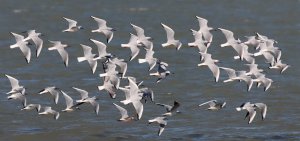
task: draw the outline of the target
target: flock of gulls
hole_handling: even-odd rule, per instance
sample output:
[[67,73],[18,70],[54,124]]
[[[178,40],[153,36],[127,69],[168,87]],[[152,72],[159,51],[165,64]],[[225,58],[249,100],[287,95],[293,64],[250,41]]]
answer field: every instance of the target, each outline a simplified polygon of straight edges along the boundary
[[[259,68],[255,61],[257,56],[264,56],[265,62],[270,65],[269,69],[274,69],[279,70],[281,74],[290,66],[282,62],[281,57],[281,50],[273,45],[278,42],[258,33],[253,36],[247,36],[246,42],[234,37],[234,33],[226,29],[209,27],[206,19],[196,16],[199,23],[200,29],[196,30],[191,29],[192,35],[196,38],[194,42],[188,43],[188,47],[194,47],[198,49],[200,55],[201,61],[198,65],[201,69],[205,69],[201,66],[207,66],[211,71],[214,77],[215,82],[219,82],[220,70],[222,70],[228,75],[228,79],[222,82],[226,83],[234,81],[245,82],[247,85],[247,91],[251,90],[253,83],[256,83],[258,88],[261,84],[266,92],[269,89],[273,81],[264,74],[264,70]],[[125,99],[118,103],[112,103],[119,111],[121,115],[120,121],[127,122],[141,120],[143,113],[143,105],[149,101],[166,109],[166,113],[149,120],[149,124],[156,123],[159,125],[158,137],[162,134],[167,124],[167,118],[176,115],[181,104],[175,100],[173,105],[162,104],[154,102],[154,92],[149,88],[143,85],[143,81],[138,81],[135,77],[126,75],[127,67],[127,61],[107,52],[107,43],[112,42],[115,29],[108,26],[106,21],[97,17],[91,16],[92,19],[98,24],[98,28],[91,31],[92,32],[103,34],[106,38],[106,43],[91,38],[90,41],[94,43],[97,48],[97,54],[92,54],[94,48],[80,43],[83,50],[83,56],[77,57],[78,62],[87,61],[93,74],[96,72],[97,64],[101,62],[103,70],[99,75],[103,80],[103,84],[98,87],[99,91],[106,91],[112,99],[116,98],[118,89],[125,94]],[[168,70],[168,63],[164,62],[160,59],[154,57],[153,39],[145,35],[143,28],[131,23],[132,28],[135,30],[136,34],[130,33],[130,38],[128,43],[121,44],[121,48],[129,48],[131,53],[129,61],[136,60],[139,64],[147,63],[150,76],[157,77],[157,84],[173,73]],[[39,94],[50,94],[53,98],[53,104],[59,104],[58,99],[62,94],[64,98],[66,107],[62,112],[70,112],[77,111],[84,104],[88,104],[92,106],[97,116],[99,112],[99,105],[97,96],[89,96],[88,91],[75,87],[71,87],[82,97],[76,101],[61,89],[54,86],[49,86],[39,92]],[[233,58],[245,62],[249,69],[247,70],[235,70],[231,68],[222,67],[218,65],[219,60],[213,59],[208,50],[213,40],[213,32],[220,32],[224,34],[227,41],[219,46],[224,47],[232,47],[236,54]],[[21,101],[23,105],[22,110],[37,110],[39,115],[53,115],[56,120],[60,117],[60,111],[52,109],[50,106],[44,106],[40,104],[27,103],[25,87],[19,84],[18,80],[12,76],[5,74],[10,82],[12,88],[7,98]],[[9,47],[11,48],[19,48],[23,54],[27,63],[30,63],[31,55],[31,50],[30,46],[36,46],[36,57],[40,57],[39,56],[43,47],[43,40],[39,37],[43,34],[38,33],[34,30],[29,30],[26,38],[22,35],[11,32],[17,42]],[[267,105],[263,103],[254,103],[246,102],[236,108],[237,111],[246,110],[247,112],[245,119],[248,118],[248,124],[252,123],[257,111],[261,112],[262,119],[266,118]],[[164,47],[172,47],[178,50],[184,45],[179,40],[175,39],[175,33],[173,29],[165,24],[161,24],[166,33],[167,41],[161,44]],[[65,66],[68,67],[69,57],[68,52],[64,49],[69,46],[59,41],[47,40],[53,44],[47,49],[52,52],[57,51],[61,57]],[[208,110],[219,110],[225,107],[226,101],[211,100],[198,106],[208,105]],[[78,25],[76,21],[68,18],[63,17],[69,24],[68,28],[61,32],[79,32],[83,27]],[[135,110],[133,116],[129,116],[128,111],[120,105],[125,105],[132,104]],[[136,58],[142,48],[146,51],[145,58]],[[128,79],[128,84],[124,86],[120,85],[121,79]],[[254,48],[255,52],[253,53],[248,52],[248,48]],[[157,72],[151,71],[157,66]]]

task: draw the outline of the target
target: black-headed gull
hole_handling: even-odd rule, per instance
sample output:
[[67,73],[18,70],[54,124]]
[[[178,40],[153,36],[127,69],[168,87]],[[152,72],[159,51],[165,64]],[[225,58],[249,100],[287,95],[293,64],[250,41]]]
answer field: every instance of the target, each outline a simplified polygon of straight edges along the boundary
[[48,41],[50,42],[54,45],[53,46],[48,48],[48,50],[57,50],[64,62],[65,67],[68,67],[69,57],[68,52],[64,49],[69,46],[66,44],[62,44],[61,41]]

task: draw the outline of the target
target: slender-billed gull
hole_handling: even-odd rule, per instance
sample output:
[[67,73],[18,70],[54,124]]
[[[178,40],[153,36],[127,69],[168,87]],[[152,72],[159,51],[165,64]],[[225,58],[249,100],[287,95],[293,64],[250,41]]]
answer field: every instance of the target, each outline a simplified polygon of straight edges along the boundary
[[209,106],[210,107],[206,109],[208,110],[219,110],[225,107],[226,103],[224,100],[224,102],[220,102],[216,100],[211,100],[206,102],[205,102],[199,105],[200,106],[202,106],[208,104]]
[[22,52],[25,58],[27,63],[29,63],[31,58],[31,51],[29,47],[28,46],[27,47],[28,43],[27,41],[24,41],[24,36],[11,32],[11,34],[15,37],[16,43],[12,45],[10,45],[10,48],[20,48],[20,49]]

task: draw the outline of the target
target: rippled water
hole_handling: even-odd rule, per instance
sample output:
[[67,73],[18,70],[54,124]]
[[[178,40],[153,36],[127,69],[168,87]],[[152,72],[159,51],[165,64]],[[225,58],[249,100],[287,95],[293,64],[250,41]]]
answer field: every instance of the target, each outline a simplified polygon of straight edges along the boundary
[[[0,80],[0,139],[17,140],[154,140],[276,140],[300,140],[299,70],[300,18],[300,2],[296,0],[286,1],[272,0],[260,1],[256,0],[236,1],[179,0],[151,1],[142,0],[104,1],[79,0],[67,1],[54,0],[32,1],[20,1],[2,0],[0,7],[0,71],[1,75]],[[106,19],[109,25],[118,29],[107,49],[121,58],[129,59],[129,50],[120,48],[120,44],[128,41],[130,32],[134,32],[130,25],[132,23],[143,27],[147,35],[154,38],[154,44],[155,56],[169,63],[169,69],[175,73],[156,85],[155,79],[147,75],[147,65],[139,65],[136,60],[128,63],[129,67],[128,75],[135,76],[139,80],[144,80],[145,85],[153,89],[155,93],[155,98],[157,102],[172,104],[173,100],[178,100],[182,105],[180,109],[182,113],[169,118],[167,127],[161,137],[157,136],[158,127],[155,125],[147,126],[147,120],[163,113],[164,109],[150,103],[145,104],[143,117],[140,121],[131,123],[121,123],[116,121],[120,115],[112,104],[124,98],[120,91],[117,99],[113,100],[104,92],[99,92],[96,87],[102,84],[102,80],[98,76],[102,67],[98,67],[97,73],[92,75],[87,63],[77,63],[76,57],[83,55],[80,44],[94,45],[87,39],[92,38],[105,42],[104,36],[89,32],[97,26],[90,17],[91,15]],[[210,72],[207,68],[198,68],[199,56],[195,49],[187,47],[187,43],[194,40],[189,29],[199,29],[195,15],[207,18],[211,27],[220,27],[231,30],[241,39],[257,32],[279,41],[276,46],[281,47],[283,60],[293,66],[281,75],[276,71],[268,70],[262,58],[258,58],[261,68],[266,69],[267,76],[275,80],[270,89],[265,93],[262,88],[253,88],[250,92],[246,92],[244,83],[215,83]],[[37,92],[47,86],[58,86],[76,99],[80,96],[70,87],[74,86],[87,90],[91,95],[99,96],[100,113],[97,117],[88,105],[82,107],[82,111],[70,113],[63,113],[57,122],[50,117],[38,117],[34,111],[29,112],[19,111],[21,106],[18,102],[6,100],[6,94],[10,89],[9,81],[3,74],[8,74],[17,78],[27,89],[29,101],[51,106],[55,109],[61,109],[65,107],[62,96],[59,105],[53,105],[50,97],[37,95]],[[15,42],[10,32],[20,32],[34,28],[39,32],[44,33],[45,46],[38,60],[33,56],[30,65],[26,63],[19,49],[9,49],[9,45]],[[246,69],[243,62],[232,60],[233,50],[218,46],[226,40],[221,33],[216,32],[209,51],[216,58],[221,60],[221,66],[230,67],[238,69]],[[246,101],[257,102],[264,102],[269,106],[266,120],[262,122],[258,116],[249,126],[243,118],[245,113],[235,111],[235,107]],[[65,68],[57,53],[46,51],[50,45],[46,40],[60,40],[72,46],[66,50],[70,53],[69,67]],[[180,51],[168,48],[162,48],[160,44],[166,40],[165,34],[160,24],[162,22],[175,29],[176,37],[185,44]],[[206,111],[198,108],[197,104],[212,99],[227,100],[227,107],[221,111],[215,112]],[[66,26],[63,16],[78,20],[85,30],[77,33],[61,33]],[[227,76],[222,72],[220,79],[224,80]],[[144,51],[138,57],[143,57]],[[125,80],[121,85],[126,85]],[[133,113],[132,109],[128,112]]]

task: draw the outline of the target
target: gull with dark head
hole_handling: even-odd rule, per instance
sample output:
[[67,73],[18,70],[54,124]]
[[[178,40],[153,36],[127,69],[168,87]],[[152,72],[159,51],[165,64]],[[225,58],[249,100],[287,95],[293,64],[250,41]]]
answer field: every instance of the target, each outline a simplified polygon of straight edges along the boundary
[[44,107],[44,111],[37,114],[42,115],[53,115],[55,120],[57,120],[58,119],[60,115],[59,112],[58,112],[54,110],[49,106],[45,106],[47,107]]
[[81,44],[80,44],[83,49],[84,55],[83,57],[79,57],[77,58],[78,62],[87,61],[89,64],[93,74],[95,73],[97,66],[97,60],[94,60],[94,58],[96,54],[92,54],[92,48],[88,46]]
[[64,17],[63,17],[68,23],[68,28],[62,31],[63,32],[75,32],[79,30],[79,29],[83,29],[83,27],[82,26],[78,26],[77,23],[77,21]]
[[69,46],[66,44],[62,44],[61,41],[48,41],[50,42],[54,45],[53,46],[48,48],[48,50],[57,50],[63,60],[66,67],[68,67],[69,57],[68,52],[64,49]]
[[208,107],[207,110],[219,110],[225,107],[226,103],[224,100],[224,102],[220,102],[216,100],[212,100],[205,102],[199,105],[199,107],[207,104],[209,105],[209,109]]
[[180,105],[180,103],[176,101],[175,100],[173,106],[165,104],[157,103],[155,104],[161,106],[165,108],[166,108],[166,110],[167,112],[161,115],[166,116],[172,116],[174,112],[175,113],[181,113],[177,110]]
[[27,63],[29,63],[31,58],[31,51],[29,47],[26,45],[30,44],[28,42],[24,40],[24,36],[11,32],[11,34],[15,37],[16,43],[12,45],[10,45],[10,47],[11,49],[16,48],[20,48],[20,49],[22,52],[25,58]]
[[158,136],[160,136],[164,130],[166,125],[167,125],[167,120],[166,122],[167,118],[165,117],[158,117],[148,120],[148,122],[149,124],[154,123],[158,123],[160,127],[158,132]]
[[90,31],[93,32],[103,33],[106,36],[107,42],[108,43],[112,40],[113,36],[113,32],[116,30],[112,28],[107,26],[107,24],[106,20],[102,19],[92,16],[90,17],[92,18],[96,21],[98,25],[98,29]]
[[182,44],[179,40],[175,40],[174,36],[175,34],[174,30],[172,29],[168,26],[162,23],[161,24],[163,27],[166,33],[167,37],[167,42],[162,44],[162,48],[163,47],[175,46],[178,51],[181,47],[182,45]]
[[151,76],[155,76],[159,78],[157,80],[156,83],[158,83],[162,80],[166,78],[167,76],[171,74],[171,73],[168,69],[167,71],[168,64],[159,60],[158,62],[157,60],[158,67],[158,71],[154,73],[150,73],[149,75]]
[[259,110],[261,111],[262,120],[264,120],[266,116],[267,109],[267,105],[263,103],[257,103],[251,104],[250,102],[246,102],[244,103],[240,106],[236,108],[237,111],[246,110],[247,110],[247,115],[246,113],[245,120],[248,116],[249,117],[248,124],[250,124],[253,120],[256,114],[256,111]]

